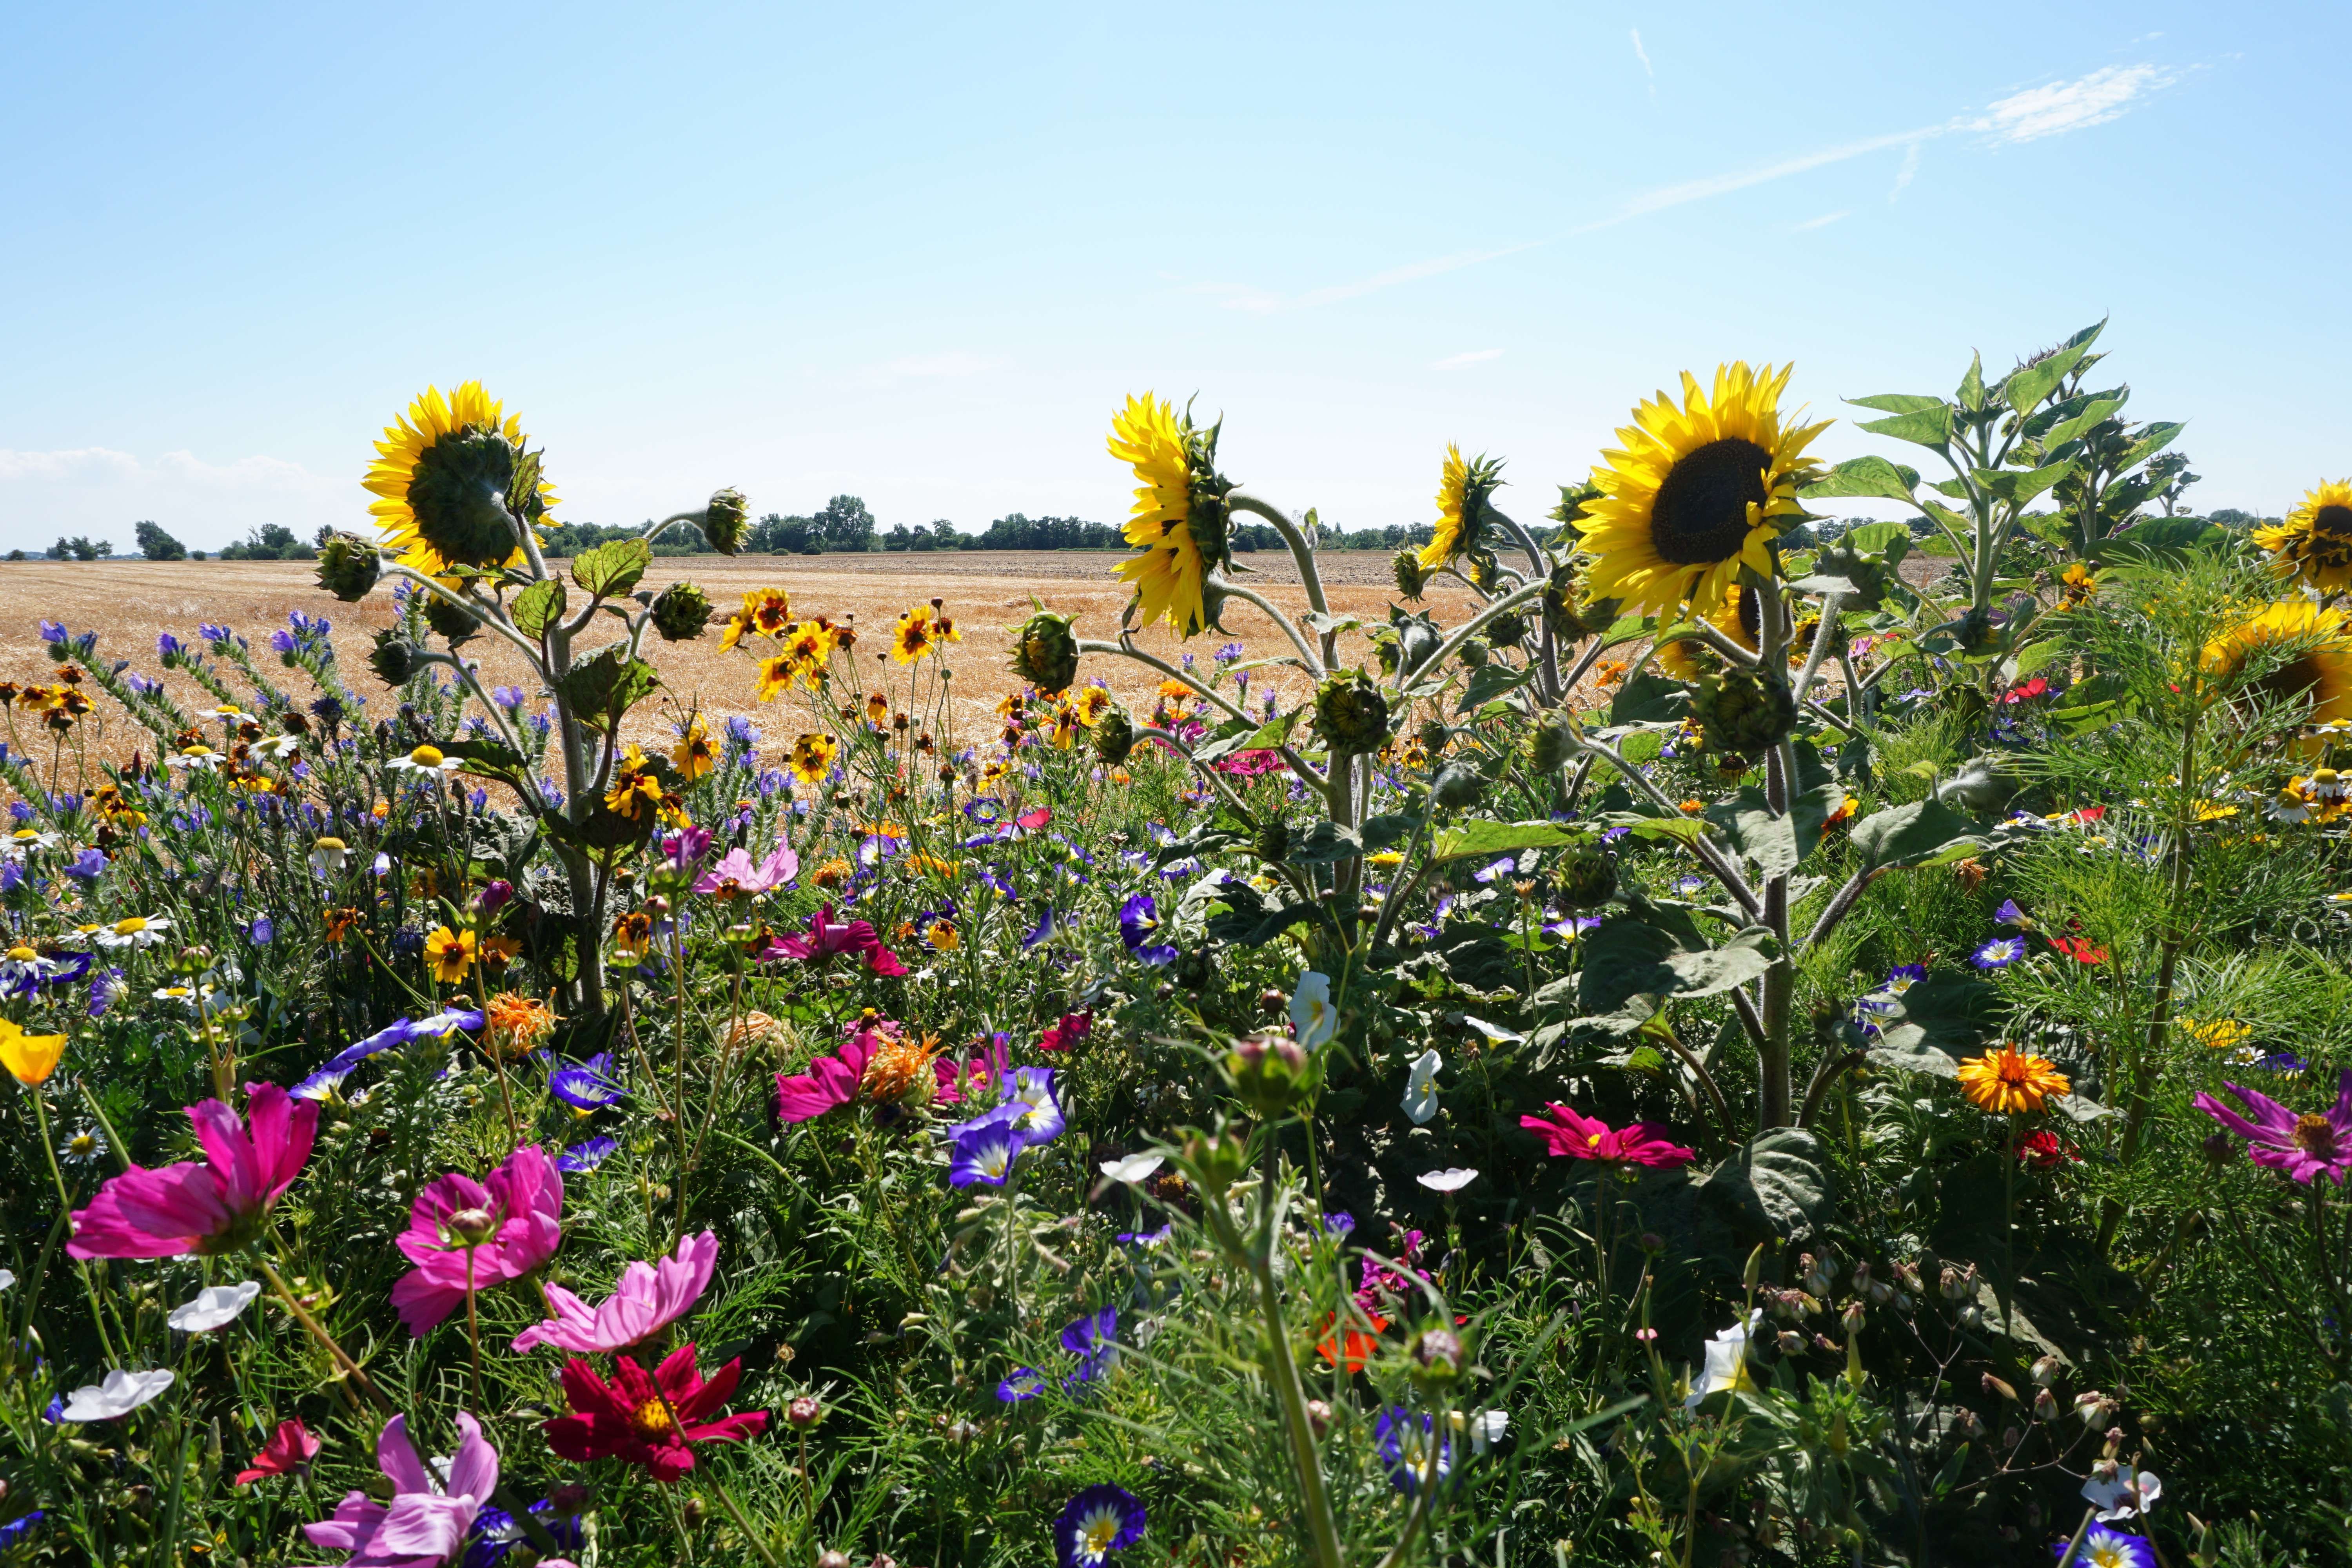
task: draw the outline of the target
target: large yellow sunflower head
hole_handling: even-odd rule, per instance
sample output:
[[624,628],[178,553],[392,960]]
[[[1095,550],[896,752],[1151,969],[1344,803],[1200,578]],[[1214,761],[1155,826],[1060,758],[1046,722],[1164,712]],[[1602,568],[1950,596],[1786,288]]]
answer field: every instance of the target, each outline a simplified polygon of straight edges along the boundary
[[1617,432],[1622,447],[1606,450],[1591,479],[1601,493],[1582,504],[1582,548],[1592,559],[1587,591],[1596,597],[1620,599],[1626,610],[1666,616],[1685,603],[1717,604],[1743,566],[1767,575],[1774,569],[1770,546],[1787,521],[1802,514],[1795,491],[1812,478],[1816,465],[1802,451],[1827,425],[1784,422],[1779,402],[1793,367],[1750,367],[1743,362],[1718,367],[1710,390],[1685,372],[1680,405],[1662,392],[1634,410],[1635,424]]
[[1132,513],[1124,526],[1125,540],[1142,552],[1117,568],[1117,577],[1134,585],[1144,622],[1162,620],[1186,638],[1216,621],[1207,581],[1210,572],[1231,565],[1226,496],[1234,485],[1215,471],[1215,451],[1221,425],[1202,429],[1148,392],[1141,399],[1130,395],[1114,420],[1108,448],[1112,456],[1129,464],[1138,480]]
[[[510,505],[532,526],[542,521],[556,501],[551,488],[539,474],[538,455],[527,453],[519,417],[506,415],[478,382],[467,382],[447,396],[430,387],[383,436],[362,485],[377,498],[369,506],[389,546],[401,552],[402,562],[435,576],[455,569],[499,567],[520,560],[522,554]],[[509,494],[519,487],[529,492],[518,500]]]
[[2348,636],[2341,614],[2305,600],[2290,599],[2264,605],[2206,644],[2200,661],[2207,675],[2229,680],[2245,676],[2251,668],[2261,671],[2250,679],[2250,689],[2282,703],[2307,695],[2313,707],[2306,721],[2315,725],[2352,720],[2352,636]]
[[1479,548],[1485,530],[1484,506],[1492,490],[1498,485],[1502,461],[1484,457],[1465,460],[1457,445],[1449,444],[1435,500],[1438,514],[1432,541],[1419,552],[1418,563],[1424,571],[1435,571],[1463,553]]
[[2295,577],[2325,593],[2352,586],[2352,479],[2318,484],[2278,525],[2253,531],[2254,542],[2273,554],[2273,563],[2283,575]]

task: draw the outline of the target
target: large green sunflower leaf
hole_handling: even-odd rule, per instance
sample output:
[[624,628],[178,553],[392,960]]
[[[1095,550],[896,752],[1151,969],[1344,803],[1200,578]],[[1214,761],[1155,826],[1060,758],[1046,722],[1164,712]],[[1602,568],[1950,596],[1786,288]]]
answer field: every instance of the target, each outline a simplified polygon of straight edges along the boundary
[[1889,499],[1907,502],[1913,501],[1913,489],[1918,481],[1918,472],[1879,457],[1864,456],[1839,464],[1821,479],[1801,489],[1799,494],[1805,499],[1864,498]]
[[593,595],[611,597],[627,595],[647,570],[653,558],[651,548],[642,538],[613,541],[583,552],[572,563],[573,581]]
[[1886,419],[1861,422],[1859,427],[1865,432],[1885,436],[1929,447],[1943,447],[1949,444],[1952,429],[1952,413],[1950,405],[1932,399],[1933,406],[1896,415]]
[[562,617],[567,606],[567,595],[562,578],[548,578],[531,584],[517,595],[510,608],[510,617],[516,627],[529,637],[539,637]]

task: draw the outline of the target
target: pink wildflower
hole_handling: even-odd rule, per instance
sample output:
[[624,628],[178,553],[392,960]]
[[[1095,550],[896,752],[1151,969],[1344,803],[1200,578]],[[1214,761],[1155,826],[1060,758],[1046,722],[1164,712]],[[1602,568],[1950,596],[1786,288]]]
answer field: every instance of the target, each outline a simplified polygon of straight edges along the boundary
[[461,1412],[455,1419],[462,1438],[447,1469],[445,1486],[436,1484],[408,1438],[403,1416],[394,1416],[381,1431],[377,1452],[379,1467],[394,1487],[388,1506],[356,1489],[348,1492],[331,1519],[302,1526],[312,1544],[352,1553],[341,1568],[436,1568],[453,1560],[464,1548],[467,1531],[498,1486],[499,1459],[471,1415]]
[[1662,1129],[1640,1121],[1614,1131],[1598,1120],[1587,1118],[1555,1101],[1548,1106],[1548,1117],[1522,1116],[1521,1126],[1544,1140],[1549,1154],[1622,1165],[1665,1168],[1687,1163],[1696,1157],[1694,1150],[1672,1144]]
[[695,892],[715,895],[722,900],[760,895],[790,884],[796,879],[799,864],[795,852],[781,845],[756,866],[742,847],[733,847],[713,867],[704,871],[692,886]]
[[805,962],[820,961],[844,954],[858,957],[877,975],[894,976],[906,974],[904,964],[882,943],[872,926],[864,921],[838,921],[834,919],[833,906],[827,903],[813,917],[807,934],[774,938],[758,957],[762,963],[784,956]]
[[394,1285],[390,1299],[413,1335],[422,1336],[464,1303],[468,1286],[476,1292],[528,1274],[551,1258],[561,1240],[562,1174],[536,1144],[517,1149],[484,1183],[455,1173],[430,1183],[413,1203],[410,1227],[396,1239],[400,1249],[416,1267]]
[[296,1101],[276,1084],[247,1084],[248,1119],[243,1122],[223,1100],[206,1100],[185,1109],[206,1155],[206,1163],[180,1163],[152,1171],[135,1166],[106,1182],[89,1205],[75,1214],[68,1253],[76,1258],[153,1258],[226,1252],[251,1242],[262,1218],[299,1174],[312,1148],[320,1106],[311,1100]]
[[547,1343],[578,1353],[609,1352],[638,1344],[688,1312],[709,1285],[719,1248],[715,1234],[707,1230],[698,1237],[682,1239],[675,1255],[654,1264],[635,1260],[625,1268],[614,1295],[592,1310],[581,1299],[558,1285],[542,1283],[541,1289],[552,1317],[525,1330],[512,1342],[511,1349],[520,1353]]
[[2259,1092],[2227,1081],[2223,1088],[2243,1103],[2252,1117],[2242,1115],[2209,1093],[2198,1093],[2193,1104],[2229,1130],[2249,1140],[2249,1154],[2255,1163],[2273,1168],[2306,1186],[2323,1175],[2343,1185],[2352,1170],[2352,1070],[2341,1076],[2337,1100],[2325,1112],[2298,1113]]

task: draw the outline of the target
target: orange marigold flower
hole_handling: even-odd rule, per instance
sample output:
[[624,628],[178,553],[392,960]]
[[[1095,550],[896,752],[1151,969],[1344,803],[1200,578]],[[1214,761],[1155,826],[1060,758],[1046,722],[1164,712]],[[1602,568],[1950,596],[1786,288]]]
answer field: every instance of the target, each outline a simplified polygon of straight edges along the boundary
[[2071,1080],[2046,1058],[2005,1045],[1960,1064],[1957,1075],[1968,1098],[1979,1108],[1999,1113],[2032,1112],[2042,1110],[2048,1096],[2067,1094],[2071,1088]]

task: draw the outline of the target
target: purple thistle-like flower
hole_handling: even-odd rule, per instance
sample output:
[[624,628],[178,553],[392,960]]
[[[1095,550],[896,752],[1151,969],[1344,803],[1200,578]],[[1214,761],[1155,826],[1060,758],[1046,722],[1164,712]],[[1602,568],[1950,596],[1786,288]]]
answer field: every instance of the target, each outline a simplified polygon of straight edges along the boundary
[[2343,1186],[2352,1167],[2352,1070],[2341,1075],[2337,1101],[2325,1112],[2298,1113],[2258,1092],[2227,1081],[2223,1087],[2245,1106],[2250,1115],[2242,1115],[2209,1093],[2196,1095],[2195,1106],[2249,1142],[2249,1156],[2256,1163],[2280,1171],[2296,1182],[2307,1185],[2323,1174]]
[[1055,1521],[1053,1532],[1058,1568],[1099,1568],[1108,1552],[1132,1544],[1145,1534],[1147,1511],[1139,1499],[1116,1485],[1105,1483],[1087,1487],[1071,1498]]

